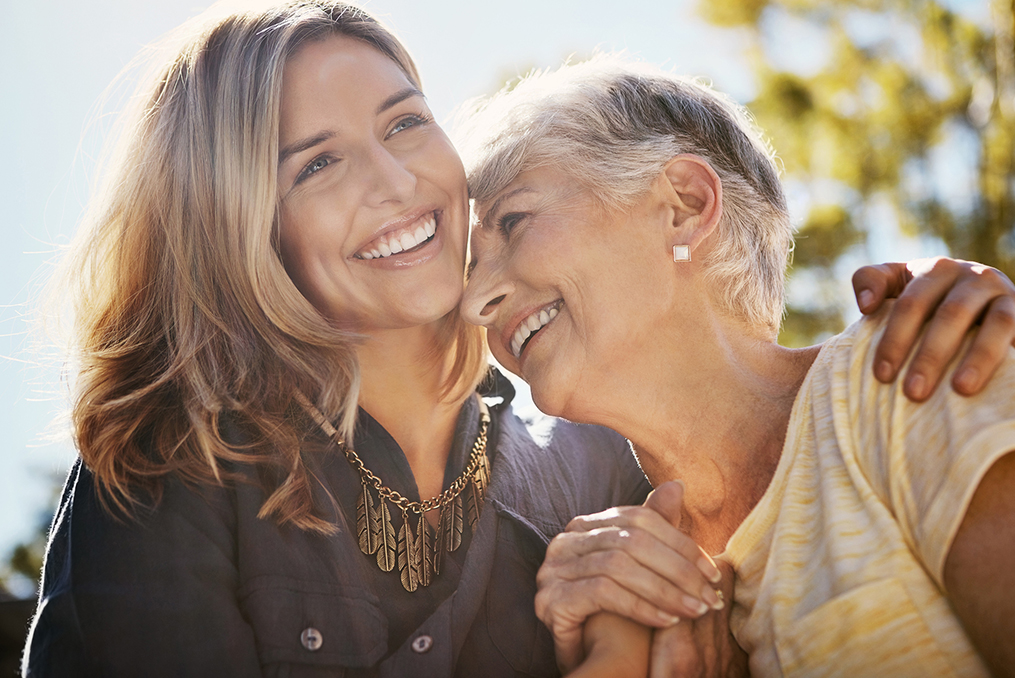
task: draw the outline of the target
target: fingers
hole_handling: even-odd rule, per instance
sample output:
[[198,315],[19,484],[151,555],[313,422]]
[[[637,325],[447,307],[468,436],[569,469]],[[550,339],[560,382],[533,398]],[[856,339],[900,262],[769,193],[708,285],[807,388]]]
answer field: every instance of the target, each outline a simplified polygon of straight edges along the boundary
[[901,366],[913,347],[925,323],[952,287],[958,274],[958,262],[951,260],[941,260],[930,265],[922,261],[912,267],[918,273],[899,295],[888,320],[884,334],[876,349],[874,363],[875,377],[886,384],[895,379]]
[[933,393],[951,362],[958,354],[968,332],[982,319],[988,331],[979,334],[953,378],[957,392],[969,395],[980,390],[1003,359],[1014,333],[1011,309],[1015,301],[1015,285],[996,269],[970,262],[937,259],[912,265],[915,277],[896,303],[875,357],[875,374],[884,382],[890,372],[893,378],[906,357],[914,340],[926,322],[926,330],[905,377],[903,389],[909,399],[922,402]]
[[864,266],[855,272],[852,278],[852,282],[859,309],[865,314],[871,314],[877,310],[885,299],[896,297],[901,293],[910,279],[910,272],[904,263],[887,263],[879,265]]
[[983,319],[981,327],[966,354],[955,371],[952,382],[954,389],[964,395],[973,395],[981,391],[1005,358],[1009,346],[1015,345],[1015,300],[1011,297],[1000,297],[991,303]]
[[[711,608],[722,607],[722,601],[694,563],[702,554],[693,541],[684,535],[679,535],[683,542],[678,552],[642,530],[608,527],[586,532],[561,533],[548,546],[545,562],[537,575],[537,584],[542,588],[558,581],[576,582],[603,579],[609,580],[671,616],[697,617]],[[609,606],[609,601],[599,601],[600,606]]]
[[683,482],[679,480],[674,480],[663,483],[650,492],[644,503],[645,507],[654,510],[675,528],[679,529],[681,520],[682,504],[685,488]]
[[[613,548],[622,548],[628,550],[645,548],[645,557],[652,555],[657,556],[649,562],[632,551],[638,561],[651,566],[654,562],[657,573],[660,567],[670,567],[656,558],[665,556],[666,549],[674,552],[696,566],[704,577],[711,582],[717,582],[721,577],[713,562],[690,538],[678,529],[683,492],[683,485],[678,481],[671,481],[661,485],[648,496],[645,507],[619,507],[595,514],[575,518],[567,525],[566,532],[590,532],[601,530],[597,534],[604,535],[601,540],[591,540],[585,551]],[[643,530],[657,540],[659,544],[647,540],[640,535]],[[605,532],[609,528],[619,528],[612,533]]]
[[557,580],[548,585],[540,587],[535,599],[535,608],[537,616],[550,630],[558,641],[576,638],[573,633],[578,632],[577,639],[580,644],[582,626],[587,618],[600,611],[609,611],[654,628],[667,627],[678,622],[680,618],[663,611],[645,599],[636,595],[608,577],[599,577],[575,581]]

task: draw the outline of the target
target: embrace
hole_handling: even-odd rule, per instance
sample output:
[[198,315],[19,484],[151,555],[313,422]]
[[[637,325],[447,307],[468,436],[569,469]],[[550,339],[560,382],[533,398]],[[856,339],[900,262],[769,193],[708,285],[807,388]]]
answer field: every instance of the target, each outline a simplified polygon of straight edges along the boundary
[[[819,347],[791,350],[776,345],[792,231],[772,156],[740,108],[706,87],[650,68],[600,59],[526,81],[476,109],[456,148],[430,115],[415,66],[403,45],[368,13],[343,3],[309,0],[200,22],[176,46],[138,97],[104,185],[57,283],[74,301],[73,425],[80,458],[69,475],[50,537],[39,604],[25,655],[28,676],[551,676],[659,672],[675,648],[700,647],[709,622],[718,650],[758,675],[863,674],[870,661],[882,675],[974,675],[1011,670],[1015,581],[1006,557],[1015,547],[1015,401],[1015,287],[995,270],[962,261],[910,267],[895,264],[864,268],[854,279],[869,316]],[[513,413],[511,383],[487,363],[486,341],[500,365],[526,379],[545,418],[524,421]],[[941,300],[961,313],[933,314]]]

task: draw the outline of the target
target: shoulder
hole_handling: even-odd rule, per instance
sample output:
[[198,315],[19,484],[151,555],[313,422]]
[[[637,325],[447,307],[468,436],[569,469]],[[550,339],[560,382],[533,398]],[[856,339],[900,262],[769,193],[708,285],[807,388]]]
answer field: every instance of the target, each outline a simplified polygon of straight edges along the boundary
[[527,410],[520,416],[508,405],[498,411],[498,451],[494,469],[500,500],[517,506],[523,515],[542,517],[552,524],[548,534],[556,534],[573,516],[600,511],[613,506],[641,502],[651,488],[637,463],[627,441],[617,433],[603,427],[579,424]]

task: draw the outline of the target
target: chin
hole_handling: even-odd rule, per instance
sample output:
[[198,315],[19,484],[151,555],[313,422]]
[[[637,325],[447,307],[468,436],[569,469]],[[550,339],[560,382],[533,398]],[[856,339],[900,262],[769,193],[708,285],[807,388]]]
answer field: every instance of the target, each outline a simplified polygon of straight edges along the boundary
[[559,389],[553,389],[551,385],[544,383],[544,380],[538,379],[529,382],[531,394],[534,403],[541,412],[554,417],[567,418],[566,413],[566,405],[569,400]]

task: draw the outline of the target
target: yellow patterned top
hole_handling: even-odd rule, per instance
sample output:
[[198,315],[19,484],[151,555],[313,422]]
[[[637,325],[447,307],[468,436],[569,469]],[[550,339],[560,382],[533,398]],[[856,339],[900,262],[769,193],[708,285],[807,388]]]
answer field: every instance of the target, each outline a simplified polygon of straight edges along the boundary
[[906,399],[898,382],[884,386],[872,376],[874,350],[884,329],[885,313],[861,320],[823,346],[794,403],[783,454],[768,490],[728,543],[725,556],[737,570],[737,582],[730,626],[739,642],[750,654],[752,676],[984,676],[989,675],[948,604],[942,581],[946,555],[978,483],[996,460],[1015,447],[1015,349],[982,395],[970,399],[958,395],[948,385],[952,369],[930,400],[919,406]]

